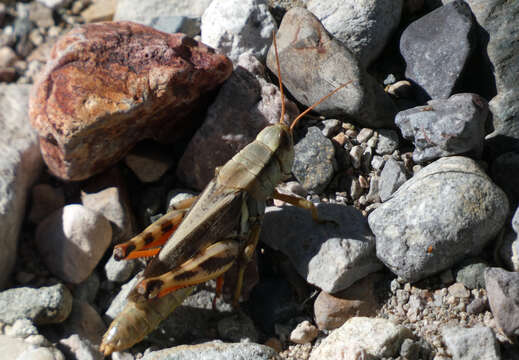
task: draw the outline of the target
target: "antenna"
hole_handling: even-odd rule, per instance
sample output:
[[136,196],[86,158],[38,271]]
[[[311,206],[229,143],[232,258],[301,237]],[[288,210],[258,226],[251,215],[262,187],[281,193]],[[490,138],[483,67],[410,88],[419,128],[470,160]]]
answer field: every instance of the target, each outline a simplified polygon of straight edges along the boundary
[[276,37],[275,31],[273,29],[273,42],[275,51],[275,55],[277,67],[278,78],[282,104],[281,113],[279,123],[282,123],[285,113],[285,102],[281,74],[280,65],[277,46]]

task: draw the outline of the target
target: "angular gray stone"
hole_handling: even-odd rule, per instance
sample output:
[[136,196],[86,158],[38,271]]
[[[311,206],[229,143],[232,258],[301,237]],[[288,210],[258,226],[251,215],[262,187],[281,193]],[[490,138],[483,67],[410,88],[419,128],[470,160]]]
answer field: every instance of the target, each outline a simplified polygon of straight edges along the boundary
[[50,287],[42,287],[38,289],[22,287],[10,289],[0,292],[0,321],[11,324],[18,319],[29,319],[37,325],[57,323],[63,322],[69,315],[71,311],[73,299],[69,290],[62,284],[58,284]]
[[67,335],[77,334],[82,339],[88,340],[91,344],[100,345],[102,337],[107,328],[103,320],[96,310],[92,306],[85,302],[74,300],[73,302],[71,314],[64,323],[64,327]]
[[501,258],[509,269],[513,271],[519,271],[519,209],[516,209],[511,222],[511,227],[508,225],[503,235],[501,246],[500,244],[499,254]]
[[379,155],[391,154],[398,148],[399,144],[399,137],[397,132],[393,130],[387,129],[378,129],[379,137],[378,135],[378,140],[375,152]]
[[397,161],[390,157],[385,163],[384,168],[382,169],[378,183],[380,200],[383,202],[390,198],[391,195],[406,181],[408,177],[403,164]]
[[254,56],[262,62],[264,62],[272,40],[272,34],[277,28],[275,20],[268,10],[267,0],[228,0],[224,1],[212,1],[202,16],[201,31],[201,39],[203,43],[217,49],[236,63],[242,54],[249,54]]
[[[331,37],[314,15],[306,9],[300,8],[293,8],[285,14],[276,36],[282,77],[284,85],[297,100],[306,106],[311,105],[341,85],[353,81],[348,85],[339,91],[315,108],[317,112],[329,117],[349,117],[365,127],[394,127],[393,119],[396,111],[395,105],[379,84],[370,76],[351,52],[339,42]],[[267,58],[267,65],[272,72],[277,73],[277,68],[273,46],[269,50]]]
[[113,21],[126,20],[137,22],[149,26],[153,19],[166,14],[172,16],[180,16],[201,17],[204,12],[210,4],[212,0],[199,0],[195,1],[189,0],[177,0],[173,1],[153,0],[148,0],[144,1],[138,0],[118,0],[116,10]]
[[381,53],[392,33],[399,24],[402,10],[402,0],[370,0],[361,2],[354,0],[341,1],[327,0],[309,0],[306,5],[308,10],[312,12],[322,23],[326,30],[332,34],[334,38],[342,42],[362,63],[366,68]]
[[[210,107],[204,122],[190,142],[179,163],[177,170],[177,176],[184,183],[196,189],[202,190],[214,176],[214,169],[225,164],[234,155],[246,145],[254,140],[257,134],[267,125],[277,123],[281,115],[281,100],[278,88],[265,80],[265,68],[259,61],[252,56],[246,54],[241,57],[235,70],[219,91],[218,96]],[[298,112],[296,105],[289,100],[285,100],[287,113],[285,120],[293,119]]]
[[274,349],[267,346],[253,343],[225,343],[218,341],[213,341],[194,345],[184,345],[149,353],[142,357],[142,360],[232,360],[254,359],[258,360],[279,360],[281,359]]
[[319,193],[323,191],[333,178],[337,167],[335,159],[335,148],[331,141],[323,135],[321,131],[316,127],[309,127],[307,133],[294,147],[295,156],[292,168],[292,173],[303,187],[308,191]]
[[488,300],[493,314],[499,326],[506,335],[511,338],[519,339],[519,273],[506,271],[500,268],[488,268],[485,272],[485,278]]
[[475,23],[469,6],[463,0],[456,0],[439,8],[420,18],[408,26],[402,34],[400,41],[400,51],[406,62],[406,68],[405,77],[417,85],[418,97],[423,101],[430,99],[445,98],[449,97],[457,84],[476,45]]
[[413,142],[415,146],[412,159],[416,162],[424,162],[446,156],[457,155],[466,153],[477,158],[481,156],[484,144],[485,124],[488,114],[488,104],[483,98],[475,94],[462,93],[454,95],[447,99],[431,100],[424,106],[420,106],[399,112],[395,118],[395,122],[402,132],[403,137]]
[[43,162],[40,154],[36,132],[30,126],[27,113],[28,103],[29,85],[0,85],[0,144],[0,151],[2,155],[0,161],[0,217],[0,249],[0,288],[4,287],[5,283],[13,268],[15,261],[20,228],[24,214],[28,190],[36,180]]
[[137,259],[133,260],[116,261],[112,255],[107,262],[104,267],[106,276],[109,281],[120,282],[124,282],[128,280],[132,274],[134,270],[138,260]]
[[488,264],[480,260],[476,259],[470,259],[462,263],[461,267],[456,271],[456,281],[465,284],[463,285],[469,289],[485,288],[484,272],[487,267],[488,269]]
[[381,264],[377,261],[374,255],[374,239],[370,231],[366,220],[359,211],[352,207],[332,204],[318,204],[317,208],[320,218],[327,220],[332,220],[338,224],[331,223],[319,224],[312,220],[309,211],[291,206],[278,207],[267,207],[261,231],[260,240],[274,249],[282,252],[287,255],[298,272],[308,282],[331,294],[347,288],[356,281],[381,268]]
[[369,224],[376,237],[377,257],[387,265],[390,270],[407,281],[416,281],[449,268],[459,261],[469,256],[476,256],[482,249],[501,229],[508,213],[508,202],[505,194],[486,175],[476,162],[468,158],[456,156],[440,159],[425,167],[412,178],[402,185],[392,197],[372,212],[369,217]]
[[446,344],[448,352],[452,355],[453,360],[470,360],[474,359],[497,360],[501,359],[500,354],[499,344],[491,328],[483,326],[478,326],[470,328],[456,327],[446,328],[442,329],[442,334],[443,342]]

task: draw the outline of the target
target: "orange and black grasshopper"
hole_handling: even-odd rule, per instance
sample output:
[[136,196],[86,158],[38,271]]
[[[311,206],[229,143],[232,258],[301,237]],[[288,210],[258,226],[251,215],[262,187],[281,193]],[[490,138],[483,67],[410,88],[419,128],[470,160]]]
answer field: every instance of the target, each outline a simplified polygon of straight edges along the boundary
[[[285,109],[281,76],[275,36],[274,42],[282,104],[280,123],[264,128],[255,139],[224,165],[216,170],[215,176],[199,196],[178,204],[177,208],[160,219],[130,241],[116,246],[114,252],[115,259],[128,259],[146,256],[155,256],[148,264],[141,280],[130,293],[128,304],[123,311],[113,322],[103,339],[101,350],[106,354],[127,348],[139,341],[188,296],[188,288],[211,279],[217,279],[217,292],[221,290],[223,274],[236,262],[238,266],[238,276],[232,303],[236,305],[240,297],[245,267],[253,256],[259,237],[261,225],[267,199],[274,198],[310,210],[314,220],[320,222],[316,209],[312,202],[276,192],[276,186],[290,177],[294,159],[293,130],[300,118],[350,82],[342,85],[300,114],[289,127],[283,123]],[[160,309],[169,307],[167,314]]]

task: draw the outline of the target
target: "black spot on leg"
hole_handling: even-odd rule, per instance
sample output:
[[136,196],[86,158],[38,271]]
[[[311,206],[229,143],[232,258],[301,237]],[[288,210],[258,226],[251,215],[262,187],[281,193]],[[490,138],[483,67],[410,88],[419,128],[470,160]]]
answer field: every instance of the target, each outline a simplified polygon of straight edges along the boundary
[[163,234],[167,233],[173,229],[173,224],[170,222],[169,222],[161,225],[161,230]]
[[153,243],[154,237],[151,233],[149,233],[145,235],[144,240],[144,241],[146,245],[151,243],[152,241]]
[[200,264],[199,266],[203,269],[209,273],[212,273],[218,270],[224,266],[234,261],[235,257],[211,257]]
[[195,276],[196,275],[196,271],[185,271],[175,276],[174,279],[177,281],[183,281],[191,278]]

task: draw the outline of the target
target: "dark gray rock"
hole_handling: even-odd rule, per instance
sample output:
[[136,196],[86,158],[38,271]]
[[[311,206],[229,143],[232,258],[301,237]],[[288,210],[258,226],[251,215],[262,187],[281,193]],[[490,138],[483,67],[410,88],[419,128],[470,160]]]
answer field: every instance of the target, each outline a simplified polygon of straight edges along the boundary
[[473,328],[454,327],[442,329],[442,336],[443,340],[446,345],[449,352],[455,360],[465,360],[480,359],[497,360],[501,359],[500,355],[499,344],[491,328],[483,326],[471,327]]
[[24,214],[29,189],[36,180],[42,165],[42,159],[40,154],[36,132],[30,127],[27,111],[30,85],[0,85],[0,92],[0,151],[2,155],[0,161],[0,172],[1,176],[0,187],[0,231],[1,235],[0,241],[0,288],[4,287],[5,283],[13,268],[15,261],[20,228]]
[[488,268],[488,264],[478,259],[469,259],[471,260],[464,261],[460,268],[456,272],[456,281],[465,284],[463,285],[469,289],[485,288],[484,273],[485,269]]
[[468,158],[455,156],[440,159],[424,168],[400,187],[392,197],[372,212],[369,217],[369,224],[376,237],[377,257],[385,263],[393,272],[407,281],[416,281],[449,268],[464,258],[477,255],[482,249],[500,230],[508,213],[508,202],[503,191],[493,184],[476,162]]
[[393,130],[387,129],[378,129],[379,137],[378,135],[378,140],[375,152],[380,155],[392,154],[399,146],[399,137],[397,132]]
[[465,154],[478,158],[482,154],[484,143],[484,127],[488,114],[488,103],[477,94],[455,94],[447,100],[430,100],[427,105],[413,108],[398,113],[394,121],[402,132],[403,137],[414,142],[415,148],[412,159],[416,162],[424,162],[446,156]]
[[292,172],[296,178],[306,190],[318,193],[322,192],[327,186],[333,178],[337,165],[335,159],[335,149],[331,141],[326,137],[322,133],[317,127],[310,127],[304,137],[294,146],[295,156],[292,168]]
[[381,172],[378,185],[380,189],[379,192],[380,200],[383,202],[390,198],[390,197],[401,185],[407,181],[408,177],[403,164],[397,161],[390,157],[385,163],[384,167]]
[[9,289],[0,293],[0,321],[11,324],[18,319],[29,319],[37,325],[40,325],[63,322],[69,315],[71,311],[73,299],[69,290],[62,284],[58,284],[53,286],[36,289],[26,287]]
[[508,337],[513,338],[519,336],[519,273],[506,271],[500,268],[488,268],[485,272],[485,278],[488,300],[493,314],[499,326]]
[[253,359],[262,360],[279,360],[281,359],[274,349],[267,346],[253,343],[225,343],[218,341],[213,341],[194,345],[184,345],[149,353],[142,357],[142,360],[232,360]]
[[504,190],[508,197],[511,208],[516,208],[519,203],[519,188],[517,185],[517,180],[519,177],[519,153],[513,152],[508,152],[501,155],[494,159],[491,166],[491,174],[492,178],[496,183],[499,186]]
[[499,254],[501,258],[509,269],[513,271],[519,271],[519,209],[516,209],[511,222],[511,226],[507,226],[504,232],[502,241],[500,245]]
[[[391,99],[368,73],[351,52],[340,43],[332,38],[313,14],[305,9],[296,7],[288,11],[285,15],[276,36],[281,70],[284,85],[297,100],[308,107],[343,84],[351,81],[353,82],[316,107],[316,111],[326,116],[333,117],[348,117],[367,127],[394,127],[393,120],[396,110],[395,106]],[[273,46],[267,55],[267,65],[272,72],[278,73]]]
[[309,211],[291,206],[286,206],[282,208],[268,207],[264,219],[260,240],[276,250],[280,251],[287,255],[300,275],[310,283],[330,293],[335,293],[348,287],[356,281],[381,268],[381,263],[374,257],[374,240],[366,220],[356,208],[332,204],[318,204],[319,217],[326,220],[332,220],[338,224],[331,223],[319,224],[312,220]]
[[406,78],[417,84],[418,96],[422,102],[429,99],[446,98],[451,95],[466,66],[468,60],[476,44],[475,29],[475,23],[470,8],[464,1],[456,0],[439,8],[420,18],[407,27],[400,38],[400,50],[406,62]]
[[259,337],[258,331],[256,329],[253,322],[248,316],[243,313],[238,313],[222,319],[218,322],[217,327],[220,338],[228,341],[237,342],[257,342]]

